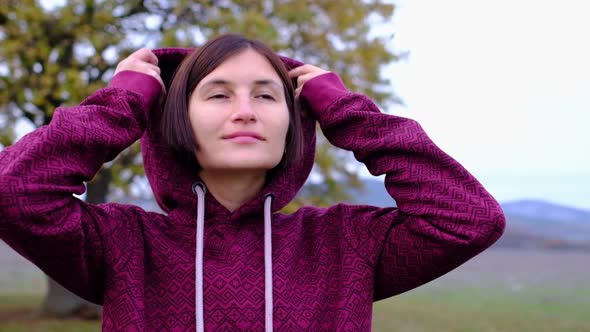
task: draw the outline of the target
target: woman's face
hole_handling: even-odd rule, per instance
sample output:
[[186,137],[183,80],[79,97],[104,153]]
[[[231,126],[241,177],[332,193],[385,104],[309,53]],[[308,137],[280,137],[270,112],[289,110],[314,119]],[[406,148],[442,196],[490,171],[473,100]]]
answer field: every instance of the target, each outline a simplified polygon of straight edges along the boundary
[[189,102],[189,117],[199,148],[196,154],[197,159],[203,170],[269,170],[277,166],[283,156],[289,121],[289,113],[281,79],[266,58],[252,49],[248,49],[229,58],[201,80],[192,93]]

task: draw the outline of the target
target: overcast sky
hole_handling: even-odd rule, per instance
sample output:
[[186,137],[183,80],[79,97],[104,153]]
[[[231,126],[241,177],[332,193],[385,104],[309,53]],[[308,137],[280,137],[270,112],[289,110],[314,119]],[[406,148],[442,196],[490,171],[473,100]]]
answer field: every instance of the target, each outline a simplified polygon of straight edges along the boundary
[[572,0],[557,1],[507,0],[451,0],[443,1],[408,0],[399,2],[394,25],[389,28],[395,33],[394,48],[410,52],[408,59],[388,68],[387,73],[394,82],[394,91],[405,100],[406,106],[394,108],[392,113],[418,120],[438,146],[459,161],[482,181],[486,187],[502,201],[525,198],[537,198],[590,209],[590,90],[590,37],[589,2]]

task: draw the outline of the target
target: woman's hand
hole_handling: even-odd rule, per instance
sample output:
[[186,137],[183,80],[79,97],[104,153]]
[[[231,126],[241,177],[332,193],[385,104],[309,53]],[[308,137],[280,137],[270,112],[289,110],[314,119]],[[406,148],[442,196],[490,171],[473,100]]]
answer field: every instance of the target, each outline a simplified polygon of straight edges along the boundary
[[306,64],[295,68],[289,71],[289,77],[293,78],[297,77],[297,86],[295,92],[295,97],[298,97],[305,83],[310,80],[316,77],[329,72],[329,71],[314,66],[312,65]]
[[128,70],[146,74],[155,78],[159,82],[162,87],[162,95],[164,95],[166,90],[162,79],[160,75],[160,69],[158,66],[158,59],[156,55],[149,49],[145,48],[141,48],[128,56],[128,57],[122,60],[117,66],[114,75],[122,71]]

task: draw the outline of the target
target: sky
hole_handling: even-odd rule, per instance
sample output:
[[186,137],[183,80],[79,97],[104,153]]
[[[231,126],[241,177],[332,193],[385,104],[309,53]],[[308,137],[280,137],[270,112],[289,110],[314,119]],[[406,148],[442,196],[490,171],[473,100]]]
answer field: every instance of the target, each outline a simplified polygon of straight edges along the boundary
[[377,33],[394,33],[392,49],[409,52],[408,57],[386,69],[384,74],[392,80],[395,93],[403,99],[406,104],[388,110],[393,114],[417,119],[436,144],[473,173],[498,200],[503,201],[534,198],[590,210],[590,67],[590,22],[587,18],[590,2],[574,0],[555,1],[501,0],[453,0],[441,1],[409,0],[397,2],[393,25],[380,25]]

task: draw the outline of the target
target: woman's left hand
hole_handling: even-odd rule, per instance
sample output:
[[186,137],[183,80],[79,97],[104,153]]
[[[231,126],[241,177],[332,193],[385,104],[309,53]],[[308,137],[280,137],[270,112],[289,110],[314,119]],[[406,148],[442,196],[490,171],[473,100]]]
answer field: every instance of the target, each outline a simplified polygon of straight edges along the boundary
[[305,83],[310,80],[316,77],[329,72],[329,71],[320,68],[309,64],[306,64],[295,68],[289,71],[289,77],[293,78],[297,77],[297,86],[295,92],[295,97],[299,97],[299,95]]

